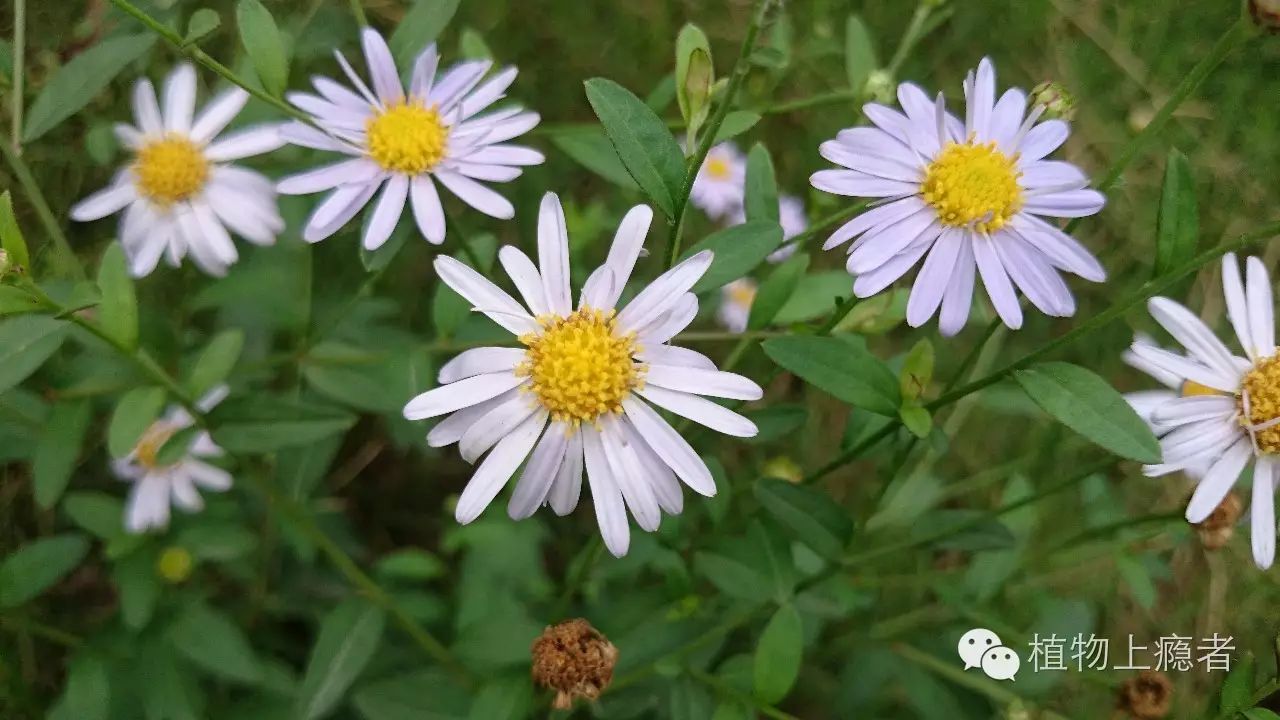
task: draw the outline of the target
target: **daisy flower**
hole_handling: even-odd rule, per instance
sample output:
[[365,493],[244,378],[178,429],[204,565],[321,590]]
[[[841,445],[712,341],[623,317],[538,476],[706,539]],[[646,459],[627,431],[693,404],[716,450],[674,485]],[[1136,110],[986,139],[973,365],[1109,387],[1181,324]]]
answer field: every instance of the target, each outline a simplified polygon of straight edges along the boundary
[[419,230],[433,244],[443,243],[447,225],[436,182],[468,205],[492,217],[509,220],[514,214],[513,204],[481,182],[508,182],[522,174],[522,166],[542,164],[544,157],[539,151],[505,143],[535,127],[540,116],[513,106],[479,115],[502,97],[518,73],[511,66],[484,80],[494,63],[488,60],[464,61],[438,74],[439,57],[434,43],[416,58],[406,90],[384,38],[367,27],[360,37],[373,88],[365,84],[340,52],[334,54],[355,92],[326,76],[311,80],[318,94],[289,93],[288,100],[311,117],[320,130],[295,121],[281,130],[287,141],[301,146],[340,153],[348,158],[283,179],[277,187],[284,194],[307,194],[330,191],[308,219],[302,235],[309,242],[319,242],[342,228],[380,192],[364,231],[363,246],[372,251],[387,241],[408,204]]
[[458,443],[461,456],[470,463],[489,451],[460,496],[454,515],[464,525],[479,516],[528,457],[507,507],[510,517],[524,519],[546,502],[559,516],[571,512],[578,503],[584,469],[604,543],[615,556],[625,555],[629,545],[628,510],[642,529],[653,532],[659,525],[661,510],[677,515],[684,506],[678,478],[700,495],[713,496],[716,490],[710,471],[694,450],[652,406],[656,406],[734,437],[752,437],[758,432],[753,422],[699,395],[746,400],[760,399],[763,390],[746,377],[717,370],[712,361],[699,353],[667,343],[694,319],[699,301],[690,291],[713,260],[709,250],[698,253],[659,276],[619,311],[615,311],[650,226],[653,212],[646,206],[633,207],[622,220],[605,263],[587,278],[575,309],[571,305],[568,240],[562,207],[557,196],[548,192],[541,202],[538,227],[538,267],[517,247],[503,247],[498,258],[524,300],[524,306],[474,270],[449,256],[438,256],[434,265],[442,280],[492,320],[515,335],[523,346],[469,349],[441,367],[439,386],[410,400],[403,411],[410,421],[447,415],[426,438],[433,448]]
[[728,219],[741,214],[744,197],[746,158],[734,143],[726,141],[712,147],[709,151],[691,189],[690,201],[713,220]]
[[727,284],[721,288],[721,302],[717,312],[717,320],[723,327],[731,332],[740,333],[746,330],[750,314],[750,310],[757,292],[757,284],[753,279],[744,277]]
[[1222,501],[1246,467],[1253,464],[1252,543],[1254,560],[1260,568],[1270,567],[1274,560],[1276,531],[1273,502],[1277,457],[1280,453],[1280,355],[1276,354],[1272,291],[1267,271],[1258,257],[1247,259],[1247,282],[1242,280],[1236,257],[1230,253],[1223,258],[1223,286],[1228,316],[1245,357],[1234,355],[1199,318],[1182,305],[1160,296],[1147,303],[1153,318],[1188,351],[1185,357],[1144,342],[1134,342],[1130,357],[1150,367],[1152,376],[1177,390],[1160,399],[1149,397],[1148,417],[1160,439],[1163,463],[1143,467],[1149,477],[1187,470],[1199,480],[1185,513],[1189,523],[1202,523]]
[[[192,417],[183,409],[175,406],[146,429],[133,450],[125,457],[113,461],[113,470],[118,477],[133,484],[126,507],[125,528],[133,534],[168,527],[171,504],[189,512],[199,512],[204,506],[197,488],[222,493],[231,487],[232,479],[228,472],[203,460],[222,456],[223,452],[212,440],[207,431],[197,431],[180,459],[162,465],[159,457],[161,450],[172,437],[193,425]],[[209,411],[227,396],[227,386],[218,386],[196,404],[203,413]]]
[[1106,202],[1102,194],[1087,188],[1088,178],[1072,164],[1043,159],[1066,141],[1070,127],[1060,119],[1036,123],[1045,108],[1037,105],[1028,113],[1025,92],[1011,88],[996,101],[995,71],[986,58],[965,80],[966,118],[963,123],[946,111],[942,95],[931,101],[920,88],[907,82],[897,87],[902,112],[872,102],[863,108],[874,127],[849,128],[819,147],[823,157],[847,169],[820,170],[811,177],[813,187],[838,195],[881,199],[878,205],[837,229],[823,246],[827,250],[853,240],[846,266],[855,279],[854,293],[867,298],[888,287],[924,258],[910,294],[906,318],[916,328],[938,313],[943,335],[956,334],[968,320],[976,271],[1001,320],[1014,330],[1023,324],[1017,290],[1044,314],[1067,317],[1075,313],[1075,301],[1059,273],[1065,271],[1098,283],[1106,278],[1102,266],[1080,243],[1040,217],[1073,218],[1096,214]]
[[261,125],[222,134],[250,97],[242,88],[226,89],[196,115],[196,70],[188,63],[176,67],[165,80],[161,105],[150,81],[142,78],[135,84],[132,99],[135,125],[119,124],[114,128],[117,138],[134,156],[108,187],[80,201],[70,212],[71,219],[82,222],[96,220],[123,210],[119,233],[133,276],[149,275],[163,255],[173,267],[189,254],[200,270],[221,277],[239,256],[228,230],[257,245],[271,245],[283,227],[272,182],[260,174],[228,163],[274,150],[283,144],[275,126]]

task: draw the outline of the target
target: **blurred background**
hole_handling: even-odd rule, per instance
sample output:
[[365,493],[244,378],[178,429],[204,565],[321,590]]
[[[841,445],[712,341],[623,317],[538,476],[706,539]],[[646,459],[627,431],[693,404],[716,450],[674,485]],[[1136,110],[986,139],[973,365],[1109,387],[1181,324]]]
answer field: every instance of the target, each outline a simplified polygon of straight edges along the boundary
[[[935,434],[921,443],[902,433],[817,484],[854,520],[853,566],[808,585],[825,561],[774,528],[756,489],[760,477],[792,480],[818,470],[876,422],[783,373],[750,412],[763,433],[747,444],[694,435],[719,475],[717,499],[692,499],[653,536],[636,532],[626,559],[600,553],[590,509],[514,523],[493,509],[470,527],[456,526],[451,506],[472,470],[451,450],[427,450],[423,429],[398,418],[403,400],[424,389],[454,347],[495,335],[435,281],[429,262],[437,251],[413,234],[372,289],[356,252],[358,225],[312,248],[296,237],[313,199],[281,197],[289,229],[276,247],[248,252],[227,279],[215,282],[188,268],[157,273],[139,284],[144,346],[166,366],[180,366],[220,328],[244,328],[247,343],[232,382],[268,396],[324,401],[350,412],[350,428],[305,446],[284,449],[237,473],[269,475],[482,681],[483,692],[457,685],[389,625],[377,653],[328,717],[373,720],[431,717],[542,717],[549,700],[528,682],[529,644],[551,621],[584,616],[620,649],[614,689],[572,716],[730,718],[779,712],[802,718],[1219,718],[1223,672],[1171,669],[1137,694],[1167,700],[1164,714],[1143,716],[1121,701],[1134,670],[1074,670],[1070,638],[1109,638],[1112,668],[1124,662],[1127,642],[1153,647],[1164,636],[1234,637],[1235,681],[1250,694],[1276,674],[1278,582],[1250,560],[1247,524],[1193,529],[1181,517],[1191,486],[1183,477],[1145,478],[1136,464],[1117,461],[1069,488],[998,517],[986,515],[1096,464],[1106,453],[1050,421],[1013,385],[999,384],[939,414]],[[37,600],[0,613],[0,718],[44,718],[63,694],[73,657],[103,657],[111,690],[101,718],[294,718],[292,701],[323,615],[353,592],[317,554],[316,544],[238,479],[238,488],[160,535],[125,539],[104,530],[83,563]],[[446,59],[489,55],[522,71],[510,94],[544,118],[528,141],[549,159],[501,190],[518,208],[514,222],[495,222],[451,205],[450,252],[463,240],[484,258],[505,242],[531,247],[538,198],[549,189],[564,198],[579,279],[601,259],[620,215],[644,198],[619,171],[582,91],[582,80],[608,76],[678,119],[670,88],[675,35],[693,21],[710,36],[717,75],[728,75],[753,7],[744,1],[573,3],[463,0],[439,40]],[[932,10],[925,35],[901,61],[895,79],[943,91],[956,108],[964,74],[986,55],[995,60],[1001,88],[1057,81],[1075,97],[1074,130],[1063,157],[1100,176],[1238,15],[1236,1],[953,0]],[[1280,148],[1280,38],[1259,37],[1231,55],[1127,169],[1104,210],[1075,233],[1110,271],[1105,285],[1069,280],[1080,306],[1074,320],[1030,315],[1021,332],[996,331],[976,364],[983,373],[1039,348],[1150,278],[1165,158],[1174,147],[1191,159],[1203,250],[1280,217],[1276,174]],[[845,66],[849,15],[857,13],[872,38],[879,67],[887,66],[917,7],[906,0],[790,0],[770,20],[761,42],[777,50],[746,79],[739,107],[766,112],[734,140],[745,150],[759,141],[771,151],[781,190],[803,198],[811,223],[843,208],[842,201],[809,188],[820,142],[863,120]],[[71,482],[81,502],[42,510],[33,501],[28,462],[51,401],[70,395],[90,399],[101,422],[132,371],[91,348],[64,355],[0,401],[0,555],[64,528],[90,528],[85,502],[124,497],[91,430]],[[157,40],[70,119],[24,148],[23,155],[63,227],[69,205],[106,183],[123,157],[109,129],[126,118],[132,76],[162,77],[179,55]],[[103,38],[132,35],[148,43],[146,29],[104,1],[28,1],[25,97],[33,99],[58,68]],[[265,2],[291,45],[291,87],[301,88],[310,74],[337,75],[332,49],[358,57],[356,25],[346,1]],[[843,327],[894,367],[918,340],[929,337],[938,358],[929,398],[940,394],[993,315],[982,301],[965,331],[952,340],[902,323],[897,304],[864,304]],[[768,600],[780,592],[800,608],[805,640],[798,678],[785,700],[761,704],[750,688]],[[249,639],[261,673],[250,683],[189,660],[170,623],[192,601],[214,607]],[[1125,392],[1155,385],[1118,360],[1135,332],[1156,329],[1141,308],[1053,357],[1091,368]],[[198,47],[249,78],[231,1],[139,0],[138,7],[181,32],[196,8],[214,9],[222,21]],[[1025,658],[1016,683],[995,683],[960,666],[954,643],[971,627],[989,627]],[[819,322],[848,290],[841,257],[819,251],[813,240],[808,291],[783,313],[787,323]],[[1226,329],[1216,263],[1171,294],[1216,327]],[[687,344],[722,360],[736,341],[715,324],[711,294]],[[1028,642],[1054,634],[1067,638],[1067,672],[1031,671]],[[72,246],[90,267],[114,235],[112,221],[70,229]],[[315,163],[312,152],[288,148],[250,163],[273,178]],[[363,0],[370,24],[389,32],[410,8],[406,0]],[[9,41],[0,41],[0,116],[8,127],[13,59]],[[986,518],[943,542],[912,542],[944,523]],[[762,381],[773,366],[755,344],[738,370]],[[174,547],[190,554],[193,568],[165,575],[158,561]],[[147,619],[124,621],[128,592],[152,597]],[[684,234],[690,244],[718,227],[692,210]],[[30,204],[14,200],[33,246],[41,235]],[[277,119],[274,109],[254,101],[241,121]],[[0,8],[0,33],[12,39],[12,4]],[[1280,247],[1257,249],[1274,273]],[[0,167],[0,187],[18,190],[17,177]],[[788,111],[787,105],[834,93],[839,97]],[[220,85],[202,69],[202,97]],[[184,700],[155,701],[160,685]],[[198,632],[184,641],[217,644]]]

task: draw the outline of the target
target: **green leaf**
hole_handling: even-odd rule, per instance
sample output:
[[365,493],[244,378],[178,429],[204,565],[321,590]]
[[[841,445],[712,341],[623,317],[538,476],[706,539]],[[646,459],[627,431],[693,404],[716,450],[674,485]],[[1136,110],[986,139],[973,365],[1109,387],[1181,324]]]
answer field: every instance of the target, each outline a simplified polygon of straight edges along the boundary
[[879,66],[873,41],[871,35],[859,16],[854,14],[849,16],[846,25],[845,50],[845,62],[846,76],[850,89],[859,94],[863,91],[872,72]]
[[758,220],[779,223],[779,206],[778,191],[774,166],[768,150],[763,144],[758,143],[753,146],[748,155],[744,192],[744,200],[745,216],[747,220]]
[[116,585],[120,603],[122,617],[126,626],[135,630],[145,627],[153,616],[161,588],[156,570],[157,552],[153,547],[144,547],[122,558],[117,562],[113,572],[113,579]]
[[838,559],[845,549],[853,530],[853,523],[847,511],[832,500],[828,494],[805,486],[774,479],[766,478],[755,482],[754,495],[762,507],[789,534],[819,554],[829,559]]
[[350,600],[340,605],[322,621],[317,641],[311,653],[306,672],[298,697],[297,708],[299,717],[311,720],[324,716],[334,709],[373,655],[379,645],[385,622],[385,615],[381,609],[358,600]]
[[68,326],[66,322],[43,316],[23,315],[0,321],[0,392],[6,391],[20,383],[37,370],[61,345],[67,334]]
[[188,20],[187,31],[183,41],[183,45],[190,45],[200,40],[216,30],[221,24],[220,17],[216,11],[208,8],[200,8],[195,11]]
[[784,699],[791,689],[798,675],[801,663],[803,646],[803,626],[799,613],[791,604],[785,604],[778,609],[765,627],[758,642],[754,658],[754,688],[756,696],[766,703],[772,704]]
[[1159,444],[1147,425],[1107,382],[1089,370],[1063,362],[1047,362],[1014,372],[1014,378],[1027,394],[1052,417],[1089,440],[1121,457],[1145,463],[1159,463],[1161,456]]
[[63,534],[33,541],[22,546],[0,562],[0,608],[12,608],[23,604],[52,586],[77,566],[90,548],[88,538],[78,534]]
[[55,404],[41,429],[35,452],[32,469],[35,499],[38,506],[45,510],[52,507],[63,494],[78,459],[90,418],[90,405],[84,400],[72,400]]
[[807,253],[797,253],[776,267],[760,285],[751,306],[747,326],[749,330],[759,330],[769,325],[794,293],[809,265],[810,259]]
[[239,0],[236,9],[236,15],[241,41],[265,90],[273,96],[280,96],[286,88],[288,80],[288,61],[283,40],[272,14],[259,0]]
[[1280,715],[1266,708],[1253,708],[1241,711],[1242,715],[1248,720],[1280,720]]
[[638,190],[638,186],[622,163],[610,140],[602,131],[592,129],[552,134],[551,140],[558,148],[576,162],[588,170],[624,188]]
[[912,434],[921,439],[927,438],[932,430],[932,416],[925,408],[918,405],[905,405],[899,409],[898,415],[903,424]]
[[46,720],[107,720],[110,705],[110,685],[106,669],[101,661],[86,652],[81,652],[70,663],[63,691],[55,705],[50,710]]
[[686,250],[681,259],[685,259],[704,250],[711,250],[715,254],[712,263],[708,270],[693,288],[693,292],[698,293],[718,288],[749,273],[782,243],[782,230],[776,223],[765,221],[750,221],[726,228],[714,233]]
[[246,556],[258,545],[257,534],[235,523],[210,521],[186,528],[177,537],[176,544],[190,550],[193,557],[199,560],[227,561]]
[[828,314],[841,302],[852,295],[852,279],[843,269],[813,273],[804,278],[791,297],[779,312],[774,322],[778,324],[786,324],[810,321]]
[[519,677],[503,678],[486,682],[479,690],[468,714],[469,720],[521,720],[529,716],[533,699],[533,689],[530,679],[523,675]]
[[756,125],[761,118],[760,114],[752,111],[736,110],[728,113],[717,132],[714,142],[719,143],[745,133]]
[[197,360],[185,382],[185,386],[191,397],[200,398],[226,379],[235,365],[241,354],[244,342],[244,333],[238,329],[230,329],[216,335]]
[[98,274],[98,286],[101,293],[101,302],[99,306],[98,321],[102,330],[122,347],[130,351],[136,349],[138,342],[138,307],[133,280],[129,273],[124,252],[118,243],[112,243],[103,255]]
[[438,37],[451,20],[459,6],[461,0],[417,0],[401,19],[387,42],[399,67],[408,67],[421,52]]
[[705,720],[712,715],[712,698],[709,692],[692,678],[687,676],[682,676],[670,685],[669,708],[667,716],[673,720]]
[[394,552],[380,559],[375,566],[375,573],[382,578],[416,581],[422,582],[443,576],[446,572],[445,564],[431,553],[415,548],[409,548]]
[[343,433],[355,423],[355,416],[334,407],[294,401],[274,396],[265,396],[224,403],[215,410],[214,440],[231,453],[264,453],[283,448],[310,444],[325,438]]
[[1199,238],[1199,222],[1197,202],[1191,165],[1186,156],[1176,149],[1171,149],[1168,154],[1157,221],[1157,240],[1154,276],[1159,277],[1181,266],[1195,255]]
[[1256,663],[1254,656],[1246,652],[1230,671],[1221,686],[1219,697],[1219,709],[1222,714],[1228,714],[1244,710],[1253,704],[1252,698],[1255,679]]
[[731,597],[758,603],[763,601],[761,589],[767,583],[760,572],[740,559],[716,552],[699,550],[694,555],[694,568],[697,575],[705,578],[722,593]]
[[617,83],[604,78],[592,78],[585,83],[587,97],[622,163],[637,184],[669,218],[674,217],[675,199],[680,192],[685,172],[684,158],[676,141],[664,123],[643,101]]
[[40,301],[23,290],[17,287],[5,285],[0,285],[0,316],[28,313],[40,310],[42,306]]
[[461,32],[459,40],[459,48],[461,56],[466,59],[491,59],[495,56],[479,32],[468,27]]
[[357,409],[378,412],[398,412],[404,405],[406,399],[400,389],[407,384],[404,380],[408,368],[406,363],[394,363],[385,353],[373,354],[337,343],[325,343],[315,347],[302,364],[303,375],[318,392],[334,400]]
[[166,395],[162,388],[152,387],[143,387],[131,391],[121,398],[112,415],[108,429],[108,450],[113,458],[125,458],[135,447],[138,441],[159,415],[164,405]]
[[902,370],[900,374],[900,391],[905,401],[914,401],[919,399],[927,389],[931,381],[934,368],[934,351],[932,345],[928,339],[920,339],[911,349],[904,360]]
[[471,701],[471,693],[459,687],[442,670],[428,669],[395,676],[366,685],[353,694],[353,705],[366,720],[459,720],[466,717]]
[[56,72],[30,107],[23,136],[23,143],[30,144],[84,107],[128,65],[148,52],[155,41],[155,36],[149,33],[114,37],[103,41],[76,56]]
[[749,57],[750,62],[760,67],[771,69],[781,69],[785,67],[788,61],[787,56],[781,51],[776,48],[766,47],[759,47]]
[[100,492],[81,491],[69,493],[62,504],[62,509],[77,526],[104,540],[111,540],[123,535],[123,502],[116,497]]
[[898,382],[892,371],[862,345],[842,338],[807,336],[787,336],[768,340],[763,345],[766,354],[780,366],[843,401],[881,415],[896,416],[900,403]]
[[29,252],[24,238],[18,225],[12,203],[12,198],[9,190],[5,190],[0,195],[0,248],[7,253],[10,266],[30,270]]
[[168,638],[175,649],[205,671],[219,677],[248,684],[255,684],[262,678],[262,669],[249,641],[237,623],[225,614],[201,602],[196,602],[188,605],[168,631]]

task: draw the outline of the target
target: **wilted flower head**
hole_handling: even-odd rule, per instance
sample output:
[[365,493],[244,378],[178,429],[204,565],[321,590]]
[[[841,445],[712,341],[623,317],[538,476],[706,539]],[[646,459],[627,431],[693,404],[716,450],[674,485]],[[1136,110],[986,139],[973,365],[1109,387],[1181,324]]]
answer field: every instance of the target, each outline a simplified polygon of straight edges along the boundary
[[1167,716],[1170,710],[1173,686],[1167,676],[1158,671],[1144,670],[1128,680],[1121,686],[1117,700],[1117,708],[1136,720],[1161,720]]
[[1226,546],[1234,534],[1234,528],[1242,513],[1243,505],[1239,495],[1232,490],[1207,518],[1195,526],[1204,547],[1209,550],[1217,550]]
[[618,658],[618,650],[608,639],[584,619],[578,618],[547,627],[532,645],[532,677],[535,682],[557,692],[554,702],[555,709],[569,709],[577,698],[596,699],[612,681],[614,667]]

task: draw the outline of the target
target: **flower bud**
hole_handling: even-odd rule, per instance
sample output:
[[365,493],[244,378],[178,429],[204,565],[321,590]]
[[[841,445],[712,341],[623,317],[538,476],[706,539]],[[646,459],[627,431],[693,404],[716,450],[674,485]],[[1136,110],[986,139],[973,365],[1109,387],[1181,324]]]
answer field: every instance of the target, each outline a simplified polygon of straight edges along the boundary
[[0,279],[7,275],[10,269],[10,262],[8,254],[5,250],[0,249]]
[[1257,24],[1266,31],[1273,33],[1280,33],[1280,0],[1249,0],[1250,11]]
[[896,87],[892,75],[883,69],[876,69],[869,74],[863,94],[872,101],[884,104],[892,103],[896,95]]
[[1242,513],[1242,502],[1238,494],[1234,492],[1230,492],[1208,517],[1202,522],[1195,526],[1202,544],[1206,550],[1218,550],[1226,546],[1234,534],[1234,528]]
[[165,581],[171,584],[180,584],[189,578],[194,566],[192,555],[185,549],[177,546],[171,546],[164,549],[157,561],[156,569],[160,577]]
[[792,483],[799,483],[803,478],[803,470],[792,458],[785,456],[777,456],[765,463],[762,469],[763,476],[779,479]]
[[1158,671],[1144,670],[1128,680],[1120,687],[1117,700],[1117,709],[1135,720],[1161,720],[1169,715],[1174,686],[1167,676]]
[[618,655],[616,647],[584,619],[578,618],[547,627],[532,645],[532,677],[535,683],[553,689],[557,692],[553,705],[557,709],[569,709],[577,698],[596,699],[610,684]]
[[1048,81],[1040,83],[1032,89],[1031,106],[1042,106],[1044,109],[1042,117],[1046,119],[1059,119],[1070,122],[1075,116],[1075,100],[1062,84],[1052,81]]

